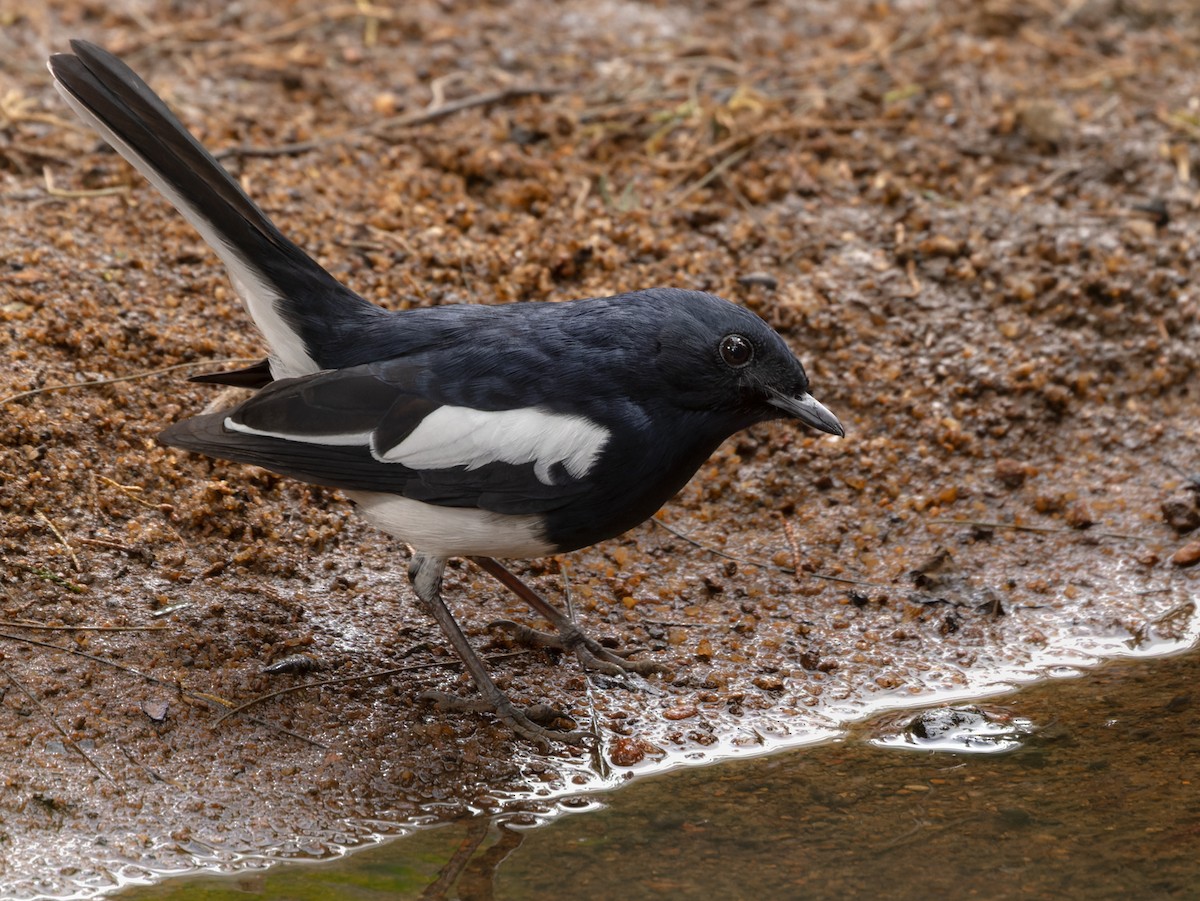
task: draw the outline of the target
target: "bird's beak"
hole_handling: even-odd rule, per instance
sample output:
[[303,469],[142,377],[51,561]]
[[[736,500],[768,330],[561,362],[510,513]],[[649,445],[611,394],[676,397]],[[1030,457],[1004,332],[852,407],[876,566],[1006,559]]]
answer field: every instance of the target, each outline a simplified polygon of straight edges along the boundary
[[844,438],[845,431],[836,416],[808,393],[795,397],[782,393],[773,391],[768,402],[813,428]]

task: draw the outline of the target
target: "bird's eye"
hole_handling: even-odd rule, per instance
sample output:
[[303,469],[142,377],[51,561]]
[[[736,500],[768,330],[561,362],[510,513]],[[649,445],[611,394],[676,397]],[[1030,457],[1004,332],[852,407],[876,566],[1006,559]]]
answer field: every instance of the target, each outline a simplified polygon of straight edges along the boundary
[[724,336],[720,344],[719,350],[722,360],[728,365],[735,368],[741,368],[748,364],[753,358],[754,353],[753,346],[746,337],[736,334]]

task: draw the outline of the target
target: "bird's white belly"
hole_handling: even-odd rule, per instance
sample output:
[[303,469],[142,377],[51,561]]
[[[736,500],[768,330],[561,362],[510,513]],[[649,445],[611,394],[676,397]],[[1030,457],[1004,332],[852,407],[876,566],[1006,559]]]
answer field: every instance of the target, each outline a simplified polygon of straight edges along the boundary
[[366,520],[376,527],[410,544],[416,551],[435,556],[481,556],[505,558],[525,558],[543,556],[554,553],[554,547],[546,540],[539,517],[532,515],[507,515],[471,508],[438,506],[384,492],[346,491]]

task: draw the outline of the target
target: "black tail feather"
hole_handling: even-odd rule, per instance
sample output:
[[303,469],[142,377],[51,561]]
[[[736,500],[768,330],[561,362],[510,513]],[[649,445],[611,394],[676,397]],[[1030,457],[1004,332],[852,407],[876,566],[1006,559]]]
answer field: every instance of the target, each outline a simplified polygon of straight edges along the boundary
[[279,375],[293,375],[345,365],[359,343],[361,328],[386,313],[345,287],[279,231],[212,155],[194,138],[154,92],[125,63],[103,49],[83,41],[72,41],[73,54],[55,54],[48,65],[61,91],[76,111],[156,186],[200,232],[225,263],[254,320],[268,340]]

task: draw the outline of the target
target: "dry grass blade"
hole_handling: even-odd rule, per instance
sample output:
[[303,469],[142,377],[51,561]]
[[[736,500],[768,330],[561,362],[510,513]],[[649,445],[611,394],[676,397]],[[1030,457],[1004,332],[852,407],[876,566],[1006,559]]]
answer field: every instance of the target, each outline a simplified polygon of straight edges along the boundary
[[[657,518],[652,518],[650,522],[682,540],[710,554],[742,564],[770,569],[794,576],[798,571],[792,567],[781,566],[772,562],[762,561],[736,556],[704,544],[691,536],[672,527]],[[843,577],[814,573],[806,573],[809,577],[826,581],[874,587],[884,587],[880,583]]]
[[76,555],[71,545],[51,520],[41,511],[37,511],[37,516],[50,530],[67,551],[76,572],[82,571],[82,568]]
[[663,209],[671,209],[678,205],[691,195],[722,175],[727,170],[733,167],[751,153],[757,145],[757,141],[752,141],[749,145],[726,156],[717,163],[703,176],[686,187],[681,189],[668,198],[662,206]]
[[118,490],[136,503],[149,509],[158,510],[162,510],[162,505],[155,504],[142,498],[140,494],[143,490],[142,486],[130,485],[123,485],[115,481],[104,476],[96,476],[103,483]]
[[257,358],[195,361],[110,378],[47,386],[0,397],[0,407],[13,401],[52,392],[100,386],[138,380],[179,370],[205,366],[244,365],[259,362]]
[[801,555],[798,542],[795,533],[794,528],[788,519],[785,516],[782,520],[783,530],[792,555],[794,574],[798,580],[802,570]]
[[84,594],[88,590],[85,586],[72,581],[61,575],[54,572],[43,566],[36,566],[4,558],[0,558],[6,564],[15,569],[26,572],[36,577],[58,585],[75,594]]
[[59,198],[76,199],[101,197],[128,194],[131,190],[129,185],[112,186],[103,188],[79,190],[66,189],[58,188],[54,183],[49,166],[44,166],[43,171],[45,190],[50,196]]

